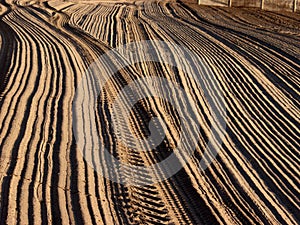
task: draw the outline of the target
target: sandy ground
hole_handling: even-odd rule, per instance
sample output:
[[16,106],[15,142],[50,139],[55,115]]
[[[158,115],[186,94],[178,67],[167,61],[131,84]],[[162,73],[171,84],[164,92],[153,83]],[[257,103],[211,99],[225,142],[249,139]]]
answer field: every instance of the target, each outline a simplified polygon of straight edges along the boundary
[[[1,64],[0,79],[0,224],[226,224],[300,224],[299,188],[300,134],[299,130],[300,38],[300,14],[261,11],[256,9],[233,9],[203,6],[179,1],[127,1],[125,5],[120,1],[52,1],[46,2],[24,1],[1,1],[0,40],[0,60]],[[154,163],[166,157],[180,130],[180,126],[176,121],[176,115],[165,102],[155,99],[144,99],[134,111],[130,125],[135,135],[142,135],[146,122],[156,113],[168,119],[169,131],[166,135],[166,144],[160,146],[160,152],[140,153],[118,144],[111,130],[111,103],[122,86],[138,76],[159,75],[180,83],[197,104],[203,135],[189,163],[168,180],[147,186],[125,186],[105,179],[89,166],[78,150],[72,127],[72,105],[77,87],[87,68],[95,59],[113,48],[124,44],[149,39],[173,42],[195,51],[215,73],[226,101],[227,123],[226,133],[217,159],[203,172],[198,172],[197,167],[207,140],[206,136],[211,120],[201,93],[188,77],[169,66],[150,62],[133,65],[123,70],[108,84],[106,93],[99,98],[99,107],[96,107],[101,139],[106,140],[109,151],[124,162],[144,166]],[[154,175],[141,172],[140,180],[151,179]],[[115,63],[111,58],[107,65]]]

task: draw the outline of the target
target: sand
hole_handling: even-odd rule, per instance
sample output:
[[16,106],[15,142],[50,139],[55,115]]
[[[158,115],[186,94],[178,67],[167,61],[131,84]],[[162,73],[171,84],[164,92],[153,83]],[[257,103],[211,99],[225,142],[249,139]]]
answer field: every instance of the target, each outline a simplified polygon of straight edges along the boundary
[[[299,140],[300,31],[300,13],[267,12],[256,9],[233,9],[204,6],[181,1],[102,1],[41,1],[1,1],[0,40],[0,200],[0,224],[226,224],[300,224],[299,191],[299,154],[300,144]],[[177,142],[181,131],[178,116],[165,101],[153,98],[145,99],[134,109],[130,120],[119,121],[119,126],[128,126],[136,136],[143,136],[147,131],[147,123],[153,115],[160,115],[166,122],[168,129],[164,142],[157,151],[141,153],[119,144],[116,134],[112,130],[112,105],[117,95],[124,86],[137,78],[145,76],[160,76],[179,83],[196,104],[197,119],[203,131],[193,155],[177,174],[164,181],[143,186],[135,185],[128,186],[111,181],[95,171],[83,157],[76,141],[73,126],[73,104],[78,86],[90,64],[113,48],[126,44],[149,39],[173,42],[196,53],[214,74],[225,99],[226,111],[226,131],[217,157],[207,169],[199,172],[198,168],[209,134],[212,117],[199,88],[187,75],[167,65],[152,62],[135,64],[125,68],[109,82],[95,107],[100,139],[105,142],[110,153],[126,163],[138,166],[148,166],[166,158]],[[138,179],[141,183],[158,175],[141,171]],[[118,109],[117,118],[121,117],[130,99],[125,99]],[[110,168],[104,163],[102,167],[106,170],[119,170],[119,168]],[[130,179],[130,173],[120,171],[121,175]],[[108,66],[114,63],[114,59],[103,62]],[[148,91],[158,93],[159,85]],[[131,146],[138,146],[138,141],[132,139]],[[193,136],[193,128],[187,130],[187,135]],[[174,53],[176,61],[181,59]],[[177,96],[170,90],[170,96]]]

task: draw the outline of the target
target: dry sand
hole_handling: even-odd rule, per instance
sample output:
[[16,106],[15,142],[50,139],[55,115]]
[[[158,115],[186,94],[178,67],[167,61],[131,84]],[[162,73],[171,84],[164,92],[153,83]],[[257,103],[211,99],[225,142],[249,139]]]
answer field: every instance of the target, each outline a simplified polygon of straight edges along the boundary
[[[300,164],[299,120],[300,48],[300,14],[267,12],[254,9],[232,9],[200,6],[179,1],[128,1],[124,4],[120,1],[55,1],[46,2],[24,1],[1,1],[0,37],[1,42],[0,57],[1,66],[0,77],[0,224],[205,224],[300,224],[299,190]],[[215,73],[226,99],[227,115],[227,131],[218,157],[208,169],[200,173],[196,169],[206,142],[205,136],[201,139],[193,157],[181,171],[166,181],[144,187],[135,186],[125,187],[120,184],[111,182],[95,172],[85,161],[78,150],[72,128],[72,104],[76,88],[86,69],[97,57],[117,46],[135,41],[156,39],[174,42],[198,53]],[[123,84],[136,76],[159,75],[184,84],[185,89],[191,93],[194,100],[199,102],[198,108],[202,116],[201,126],[205,133],[209,126],[209,117],[200,92],[190,83],[189,78],[167,66],[153,63],[136,64],[123,71],[107,86],[107,95],[101,96],[98,115],[103,137],[107,139],[110,152],[128,163],[136,165],[149,165],[165,157],[167,145],[161,147],[161,153],[136,153],[115,144],[116,140],[110,130],[110,102]],[[164,102],[153,99],[145,99],[133,115],[132,129],[138,135],[142,132],[144,123],[155,112],[166,118],[170,117],[169,132],[166,137],[171,145],[180,129],[176,121],[176,113],[172,113]],[[141,174],[141,179],[151,179],[151,174]]]

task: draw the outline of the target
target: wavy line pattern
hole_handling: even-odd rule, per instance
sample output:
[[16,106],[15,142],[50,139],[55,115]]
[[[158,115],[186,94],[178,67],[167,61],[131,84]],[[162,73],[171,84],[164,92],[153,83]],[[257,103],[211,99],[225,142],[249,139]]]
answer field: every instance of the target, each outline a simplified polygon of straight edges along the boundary
[[[261,11],[254,9],[236,9],[201,6],[183,1],[138,1],[62,2],[56,1],[43,2],[1,1],[1,9],[6,8],[0,19],[0,60],[1,64],[0,83],[0,224],[300,224],[299,183],[300,177],[299,164],[300,134],[299,129],[300,99],[299,95],[300,77],[300,14]],[[105,143],[111,154],[122,161],[132,165],[147,166],[158,162],[169,156],[180,135],[179,114],[164,100],[153,98],[142,99],[132,110],[132,117],[127,121],[120,121],[117,126],[130,126],[136,137],[149,134],[148,123],[153,116],[159,116],[166,121],[167,130],[165,139],[157,149],[146,153],[137,151],[119,143],[117,136],[126,136],[126,133],[114,133],[112,125],[112,104],[123,87],[139,77],[161,76],[177,83],[189,93],[195,103],[202,135],[195,152],[189,163],[175,175],[164,182],[143,186],[127,186],[109,181],[95,172],[83,158],[78,149],[72,130],[72,105],[77,86],[89,65],[100,56],[115,47],[142,40],[162,40],[184,46],[198,55],[215,74],[225,97],[227,113],[227,131],[219,155],[212,165],[200,174],[197,169],[209,136],[211,120],[210,111],[198,85],[187,76],[169,65],[151,62],[138,63],[122,69],[108,82],[99,98],[97,116],[97,124],[101,140]],[[142,183],[159,175],[141,170],[138,180]],[[123,112],[133,96],[128,95],[117,111]],[[119,61],[108,57],[103,63],[105,68]],[[160,84],[147,91],[151,94],[159,92]],[[172,90],[165,90],[181,104],[180,100]],[[122,176],[130,178],[130,171],[121,171]],[[138,144],[136,140],[129,140],[133,147]],[[103,165],[104,170],[118,170],[121,168],[107,168]],[[137,52],[130,57],[138,57],[142,55]],[[155,49],[158,55],[163,54],[160,49]],[[169,45],[170,52],[175,50]],[[194,134],[191,128],[190,135]]]

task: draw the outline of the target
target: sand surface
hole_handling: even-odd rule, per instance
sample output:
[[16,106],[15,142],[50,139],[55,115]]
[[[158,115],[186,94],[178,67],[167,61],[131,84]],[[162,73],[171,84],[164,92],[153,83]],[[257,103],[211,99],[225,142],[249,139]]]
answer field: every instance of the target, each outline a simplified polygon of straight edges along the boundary
[[[178,1],[103,1],[1,1],[0,35],[0,224],[210,224],[300,224],[299,188],[300,142],[299,120],[300,110],[299,86],[300,82],[300,13],[267,12],[254,9],[232,9],[204,6]],[[172,42],[194,51],[215,74],[226,101],[226,132],[222,146],[216,159],[205,171],[199,172],[197,168],[207,141],[211,117],[199,86],[191,81],[188,76],[167,65],[149,62],[132,65],[124,69],[108,83],[95,108],[101,140],[106,141],[108,150],[119,159],[132,165],[147,166],[165,158],[176,144],[180,131],[177,115],[166,102],[154,98],[144,99],[133,111],[130,121],[120,121],[120,126],[129,126],[135,135],[144,135],[149,118],[158,114],[167,121],[168,133],[159,150],[146,153],[133,151],[129,148],[118,144],[117,136],[111,131],[111,104],[122,87],[139,76],[160,76],[181,84],[195,102],[203,134],[192,157],[178,173],[165,181],[145,186],[127,186],[112,182],[95,171],[81,155],[74,134],[72,121],[74,117],[72,109],[76,89],[89,65],[102,55],[114,48],[126,44],[148,39]],[[140,181],[151,180],[155,175],[141,171]],[[118,109],[121,115],[126,106],[126,99]],[[107,60],[106,65],[114,64],[114,59]],[[121,171],[124,177],[131,177],[125,171]],[[193,128],[187,133],[193,136]],[[163,54],[158,47],[157,54]],[[112,171],[119,168],[105,168]],[[136,139],[130,143],[136,145]]]

